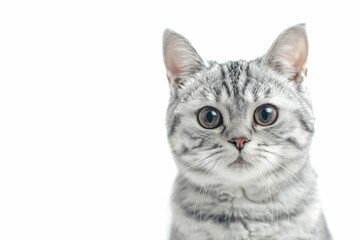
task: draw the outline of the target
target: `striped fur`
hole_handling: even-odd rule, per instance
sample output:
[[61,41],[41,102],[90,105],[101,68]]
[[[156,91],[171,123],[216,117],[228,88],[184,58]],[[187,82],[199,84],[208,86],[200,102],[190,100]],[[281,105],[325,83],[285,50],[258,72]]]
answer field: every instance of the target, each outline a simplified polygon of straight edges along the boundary
[[[173,219],[170,240],[254,240],[331,239],[321,207],[317,192],[316,175],[309,161],[309,150],[314,130],[314,118],[310,99],[304,81],[306,74],[307,42],[306,33],[304,25],[296,25],[283,32],[264,56],[252,61],[204,62],[188,41],[182,36],[170,30],[164,32],[164,59],[171,91],[170,101],[167,113],[167,125],[169,142],[178,170],[178,175],[174,184],[173,201]],[[200,126],[197,120],[197,112],[204,106],[211,106],[217,108],[223,116],[223,124],[216,129],[206,129]],[[254,121],[254,112],[257,107],[269,102],[278,108],[279,114],[277,121],[271,126],[259,126]],[[240,152],[228,140],[237,137],[245,137],[250,140]],[[245,160],[241,165],[232,164],[240,156]]]

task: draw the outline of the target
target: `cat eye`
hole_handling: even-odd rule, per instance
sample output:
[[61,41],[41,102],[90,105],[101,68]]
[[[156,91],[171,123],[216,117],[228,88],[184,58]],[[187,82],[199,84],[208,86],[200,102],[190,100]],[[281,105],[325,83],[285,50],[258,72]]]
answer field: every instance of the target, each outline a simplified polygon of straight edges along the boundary
[[203,128],[210,129],[214,129],[218,127],[223,123],[222,116],[219,110],[213,107],[208,106],[204,106],[206,107],[201,108],[198,112],[197,118],[199,123]]
[[271,125],[276,122],[276,121],[278,117],[278,111],[276,107],[270,104],[265,104],[260,106],[255,110],[254,115],[254,119],[256,123],[262,126],[267,126]]

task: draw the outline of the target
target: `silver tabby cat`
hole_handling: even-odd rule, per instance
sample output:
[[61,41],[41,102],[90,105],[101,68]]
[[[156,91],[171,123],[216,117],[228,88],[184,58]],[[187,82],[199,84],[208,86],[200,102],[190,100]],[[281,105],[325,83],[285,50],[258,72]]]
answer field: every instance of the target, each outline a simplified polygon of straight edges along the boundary
[[168,140],[178,169],[178,174],[173,191],[173,219],[170,240],[305,240],[332,239],[326,224],[317,192],[317,176],[309,161],[309,150],[314,130],[314,120],[311,102],[305,84],[308,43],[305,25],[301,24],[290,27],[282,32],[264,56],[251,61],[238,60],[220,63],[214,61],[204,62],[187,39],[171,30],[165,30],[163,38],[163,53],[171,94],[167,115]]

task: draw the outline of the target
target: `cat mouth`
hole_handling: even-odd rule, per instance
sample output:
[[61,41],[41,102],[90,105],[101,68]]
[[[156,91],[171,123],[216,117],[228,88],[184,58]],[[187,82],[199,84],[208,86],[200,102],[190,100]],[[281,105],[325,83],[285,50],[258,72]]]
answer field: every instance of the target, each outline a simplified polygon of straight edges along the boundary
[[228,165],[229,167],[236,168],[242,168],[250,166],[251,164],[243,159],[243,158],[239,156],[236,160]]

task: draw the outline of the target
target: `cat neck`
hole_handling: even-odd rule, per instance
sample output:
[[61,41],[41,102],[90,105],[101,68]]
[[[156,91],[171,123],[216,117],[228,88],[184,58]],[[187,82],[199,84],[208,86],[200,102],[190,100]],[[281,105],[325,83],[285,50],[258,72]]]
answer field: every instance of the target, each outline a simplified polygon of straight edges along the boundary
[[271,172],[252,181],[240,182],[234,182],[214,177],[210,180],[205,181],[200,183],[194,179],[183,174],[178,174],[174,195],[200,195],[204,194],[208,195],[207,198],[213,198],[222,201],[244,201],[244,200],[255,203],[267,202],[273,198],[280,197],[285,200],[288,196],[293,197],[294,193],[311,192],[312,194],[316,192],[317,185],[316,183],[317,175],[308,160],[296,170],[291,172],[286,169],[280,168],[273,172]]

